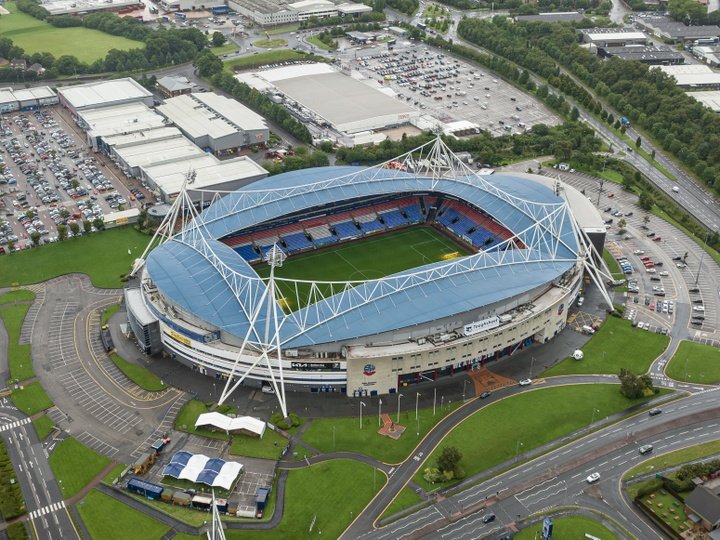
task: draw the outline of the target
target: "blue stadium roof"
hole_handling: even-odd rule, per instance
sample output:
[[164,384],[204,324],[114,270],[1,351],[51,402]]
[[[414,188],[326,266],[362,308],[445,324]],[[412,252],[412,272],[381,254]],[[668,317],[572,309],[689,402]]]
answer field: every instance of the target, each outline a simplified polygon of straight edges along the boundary
[[[573,223],[564,200],[543,184],[511,175],[496,175],[482,179],[471,177],[433,179],[391,169],[374,170],[355,167],[326,167],[291,172],[267,178],[228,195],[205,210],[196,222],[212,255],[192,242],[183,243],[177,236],[151,252],[147,262],[147,270],[158,288],[181,307],[213,325],[242,338],[249,332],[252,312],[261,313],[252,328],[264,329],[267,297],[261,296],[266,288],[253,269],[235,251],[216,240],[286,215],[344,200],[377,195],[434,192],[462,199],[482,209],[519,236],[525,245],[535,245],[535,250],[512,249],[505,253],[486,252],[451,261],[439,262],[359,285],[342,295],[336,295],[286,315],[278,308],[281,341],[284,347],[298,347],[350,339],[421,324],[488,305],[529,291],[552,280],[572,267],[576,258],[577,247]],[[428,279],[408,280],[408,276],[432,277]],[[271,320],[271,332],[276,331]]]

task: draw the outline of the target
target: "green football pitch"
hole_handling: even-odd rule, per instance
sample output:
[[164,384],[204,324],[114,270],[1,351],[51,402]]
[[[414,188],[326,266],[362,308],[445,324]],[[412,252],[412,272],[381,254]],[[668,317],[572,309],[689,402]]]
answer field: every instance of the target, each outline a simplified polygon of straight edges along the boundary
[[[392,233],[362,239],[339,246],[289,257],[280,268],[276,269],[276,277],[300,280],[331,281],[362,281],[379,278],[412,268],[440,261],[468,255],[469,251],[456,244],[436,230],[424,225]],[[309,286],[301,283],[297,285],[279,281],[278,286],[284,296],[286,309],[294,310],[308,303]],[[257,273],[262,277],[268,277],[270,269],[266,264],[256,266]]]

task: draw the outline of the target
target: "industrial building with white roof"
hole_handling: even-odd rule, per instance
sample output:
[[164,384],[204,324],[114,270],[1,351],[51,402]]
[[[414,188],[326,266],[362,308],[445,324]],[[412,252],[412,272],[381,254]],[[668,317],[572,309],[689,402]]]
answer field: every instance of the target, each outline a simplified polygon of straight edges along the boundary
[[242,148],[253,144],[266,143],[269,137],[269,130],[265,119],[237,101],[214,93],[194,93],[170,98],[164,104],[157,107],[158,112],[172,122],[191,140],[198,146],[216,152]]
[[127,103],[142,102],[149,106],[153,105],[153,94],[131,78],[124,78],[115,80],[101,81],[81,85],[64,87],[58,89],[60,103],[76,115],[82,110],[117,105]]
[[46,86],[42,86],[24,89],[0,88],[0,113],[33,110],[43,106],[53,105],[58,103],[58,97],[50,87]]
[[420,113],[416,110],[388,94],[386,89],[381,89],[375,82],[358,80],[342,73],[327,64],[307,63],[280,67],[236,76],[241,81],[261,91],[276,92],[276,101],[281,100],[290,111],[303,122],[307,123],[311,122],[318,126],[335,129],[342,138],[349,139],[350,146],[354,134],[392,127],[408,123],[412,119],[418,117]]
[[[222,161],[202,148],[217,152],[246,146],[245,141],[264,142],[268,139],[268,128],[263,118],[233,100],[211,93],[185,95],[170,99],[164,116],[149,107],[145,89],[137,90],[135,81],[106,87],[101,83],[92,83],[73,88],[63,96],[63,105],[73,111],[78,125],[85,130],[89,143],[95,151],[106,153],[126,175],[140,178],[150,186],[162,201],[169,202],[176,196],[188,175],[193,174],[195,189],[206,187],[216,190],[233,191],[267,175],[265,169],[248,158],[240,157]],[[122,93],[123,89],[129,92],[125,97]]]
[[707,65],[693,64],[689,65],[657,66],[653,67],[659,69],[669,76],[674,77],[679,87],[692,88],[720,89],[720,73],[713,70]]

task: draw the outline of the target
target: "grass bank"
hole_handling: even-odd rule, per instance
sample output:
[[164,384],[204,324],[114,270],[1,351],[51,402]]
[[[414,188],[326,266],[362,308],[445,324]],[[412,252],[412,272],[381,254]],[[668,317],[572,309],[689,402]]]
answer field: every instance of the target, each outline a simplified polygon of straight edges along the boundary
[[77,509],[92,538],[107,540],[126,540],[130,530],[133,540],[157,540],[165,535],[169,531],[170,527],[149,517],[142,513],[108,496],[97,491],[92,491],[77,504]]
[[584,359],[578,361],[571,357],[567,358],[545,371],[542,375],[544,377],[573,374],[618,374],[622,367],[639,374],[646,372],[652,363],[662,352],[666,348],[670,338],[665,335],[653,333],[633,327],[629,321],[613,316],[609,316],[598,331],[593,336],[582,348]]
[[16,407],[27,415],[31,416],[54,405],[51,399],[49,398],[39,382],[35,382],[28,385],[24,385],[21,389],[14,390],[11,395],[11,399]]
[[160,378],[146,368],[142,366],[132,363],[124,359],[115,353],[111,353],[110,357],[113,362],[126,377],[145,390],[151,392],[157,392],[167,388]]
[[101,288],[122,288],[121,276],[129,272],[135,259],[141,255],[151,238],[130,227],[121,227],[59,242],[34,249],[14,253],[3,257],[3,270],[0,274],[0,287],[36,283],[70,273],[83,273],[88,275],[95,286]]
[[[583,516],[566,516],[553,518],[553,540],[574,540],[586,538],[592,537],[608,540],[619,538],[607,528],[593,519]],[[534,540],[541,536],[542,528],[542,521],[537,524],[521,530],[512,538],[515,540]]]
[[87,447],[75,439],[68,437],[56,445],[49,457],[50,466],[60,486],[64,498],[69,498],[81,491],[98,474],[110,463],[109,459]]
[[32,296],[29,300],[34,299],[35,295],[30,291],[12,291],[0,297],[0,317],[8,335],[8,362],[10,373],[10,379],[20,381],[28,379],[35,375],[32,363],[31,348],[30,344],[20,344],[19,339],[24,320],[31,305],[29,301],[11,300],[23,303],[7,303],[11,298],[26,297],[28,292]]
[[666,375],[676,380],[701,384],[717,384],[720,380],[720,349],[703,344],[687,341],[682,341],[673,357],[668,364],[665,370]]

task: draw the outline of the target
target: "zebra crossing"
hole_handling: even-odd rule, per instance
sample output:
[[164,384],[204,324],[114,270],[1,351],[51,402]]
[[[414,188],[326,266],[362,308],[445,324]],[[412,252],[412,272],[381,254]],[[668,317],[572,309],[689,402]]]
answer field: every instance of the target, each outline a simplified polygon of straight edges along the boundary
[[0,425],[0,432],[2,432],[13,429],[22,425],[28,424],[32,420],[28,417],[27,417],[20,420],[15,421],[11,423]]
[[49,513],[56,512],[65,508],[66,506],[65,501],[60,501],[32,511],[29,514],[30,519],[33,520],[41,517]]

